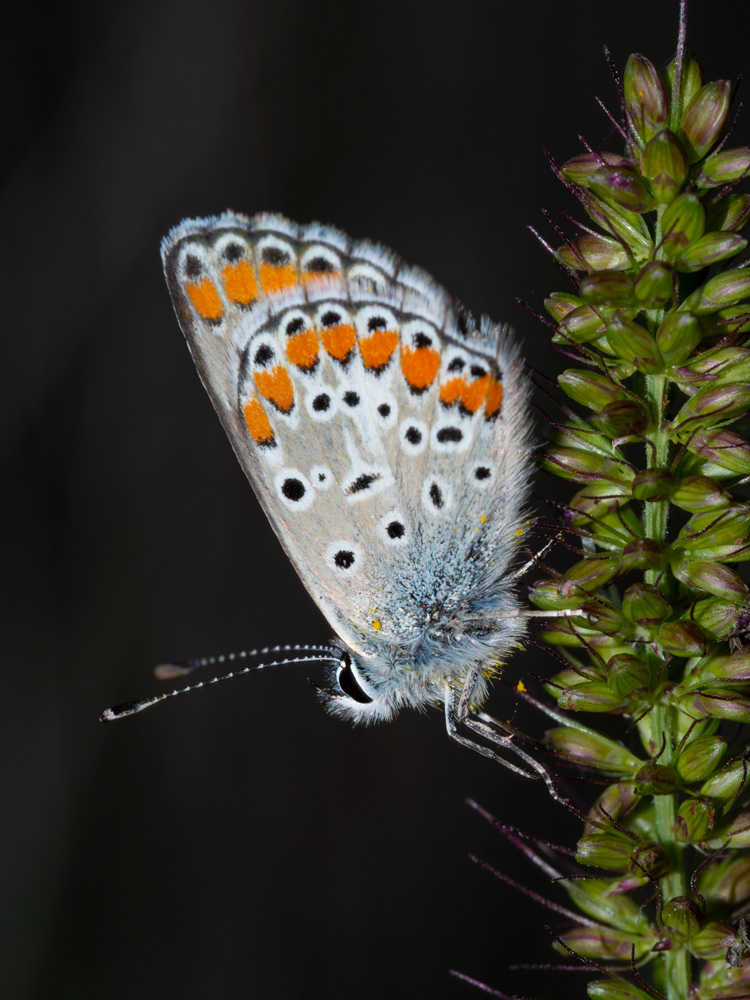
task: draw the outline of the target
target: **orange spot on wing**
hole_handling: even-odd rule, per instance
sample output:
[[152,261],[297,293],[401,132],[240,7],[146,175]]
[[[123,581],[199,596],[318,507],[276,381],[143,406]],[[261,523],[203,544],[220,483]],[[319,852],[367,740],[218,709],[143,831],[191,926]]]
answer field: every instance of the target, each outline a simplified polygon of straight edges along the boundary
[[461,393],[461,402],[465,409],[472,413],[477,411],[485,400],[490,384],[491,376],[485,375],[474,380],[466,386]]
[[314,330],[308,329],[288,339],[286,346],[286,354],[291,363],[303,370],[308,370],[314,367],[318,359],[318,343]]
[[414,389],[423,390],[430,386],[437,375],[440,365],[440,356],[439,352],[428,347],[420,347],[415,349],[404,347],[401,353],[401,366],[402,372],[408,384]]
[[209,320],[217,320],[221,318],[223,311],[221,300],[214,284],[210,279],[205,278],[198,282],[189,282],[186,286],[187,293],[195,309],[202,318]]
[[294,402],[294,394],[292,382],[285,368],[281,365],[277,365],[269,371],[256,371],[254,377],[257,388],[260,394],[267,399],[283,412],[290,412]]
[[376,370],[382,368],[388,363],[398,344],[399,336],[397,331],[388,330],[374,332],[368,337],[360,339],[359,344],[361,356],[365,367]]
[[244,305],[248,305],[258,298],[258,285],[253,268],[247,260],[241,260],[236,264],[223,267],[222,275],[226,292],[231,301]]
[[355,344],[355,331],[353,326],[349,324],[340,324],[323,329],[321,339],[324,347],[328,354],[339,361],[345,361],[351,352]]
[[263,406],[257,398],[251,397],[242,408],[248,430],[254,441],[260,445],[270,443],[274,437],[274,432]]
[[459,399],[462,393],[466,388],[466,383],[464,379],[459,377],[455,377],[442,384],[440,388],[440,400],[447,405],[451,405]]
[[295,268],[290,266],[276,266],[265,263],[260,264],[260,277],[263,293],[269,295],[295,285],[298,283],[297,272]]
[[485,404],[485,413],[488,418],[494,416],[500,411],[503,393],[503,387],[501,383],[492,377],[487,393]]
[[305,284],[317,281],[333,280],[340,278],[341,274],[339,270],[334,270],[330,271],[307,271],[302,276],[302,280]]

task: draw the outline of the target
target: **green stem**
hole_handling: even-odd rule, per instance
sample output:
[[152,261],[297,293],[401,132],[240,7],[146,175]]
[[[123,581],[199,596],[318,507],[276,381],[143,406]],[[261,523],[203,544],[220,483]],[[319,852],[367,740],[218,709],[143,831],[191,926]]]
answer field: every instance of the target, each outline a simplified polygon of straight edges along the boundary
[[[676,896],[686,896],[688,890],[683,857],[684,847],[676,841],[674,832],[677,815],[677,795],[673,794],[654,796],[655,838],[666,851],[670,864],[670,873],[661,880],[662,901],[666,902]],[[665,375],[646,376],[646,397],[654,430],[651,438],[655,448],[650,448],[646,460],[653,468],[669,468],[670,444],[667,434],[662,430],[663,415],[667,383]],[[650,715],[651,741],[655,754],[663,750],[659,762],[667,767],[671,765],[678,740],[676,710],[664,700],[658,700],[654,706]],[[684,1000],[688,995],[690,980],[690,957],[685,949],[675,948],[664,953],[664,984],[667,1000]],[[644,525],[646,536],[662,545],[666,544],[669,501],[645,503]],[[664,579],[664,571],[652,570],[645,574],[646,583],[654,585],[660,575]],[[658,662],[651,665],[655,677]]]

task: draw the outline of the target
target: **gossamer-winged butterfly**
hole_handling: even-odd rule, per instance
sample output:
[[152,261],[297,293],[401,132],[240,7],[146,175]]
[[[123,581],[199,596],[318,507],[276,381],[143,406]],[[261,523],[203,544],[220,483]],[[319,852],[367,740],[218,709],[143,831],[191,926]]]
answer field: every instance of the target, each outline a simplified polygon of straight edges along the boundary
[[[529,382],[511,332],[483,318],[479,324],[424,272],[404,264],[389,251],[319,224],[297,225],[278,215],[243,216],[229,212],[217,217],[184,221],[163,240],[162,259],[172,302],[199,373],[245,473],[293,565],[337,636],[329,646],[275,647],[314,654],[281,662],[320,660],[333,664],[331,683],[320,692],[331,712],[359,723],[392,718],[401,707],[444,706],[449,735],[529,777],[548,776],[513,740],[513,731],[480,711],[492,676],[521,641],[531,612],[520,609],[513,563],[525,525],[530,469]],[[178,694],[179,690],[106,710],[102,720],[120,718]],[[484,744],[458,732],[459,723],[494,745],[515,751],[531,770],[515,767]],[[162,667],[162,677],[187,671]],[[248,666],[211,682],[254,669]]]

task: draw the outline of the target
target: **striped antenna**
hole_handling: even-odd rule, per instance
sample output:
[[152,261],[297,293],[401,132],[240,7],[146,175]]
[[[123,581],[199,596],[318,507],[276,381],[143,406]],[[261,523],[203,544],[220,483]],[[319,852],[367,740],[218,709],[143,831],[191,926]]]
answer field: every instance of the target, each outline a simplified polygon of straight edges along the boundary
[[183,662],[158,665],[154,670],[155,676],[161,680],[169,680],[179,676],[184,676],[198,669],[220,666],[242,660],[272,654],[289,652],[324,653],[331,653],[331,645],[280,645],[236,652],[214,656],[191,659]]
[[[243,668],[158,695],[125,703],[106,709],[99,717],[100,722],[110,722],[142,711],[168,699],[208,686],[242,676],[256,670],[272,667],[301,663],[329,662],[338,663],[340,656],[339,651],[332,647],[277,647],[281,650],[298,649],[321,650],[317,655],[295,657],[247,665]],[[228,654],[223,657],[207,658],[203,661],[189,661],[196,666],[189,667],[187,663],[184,668],[174,665],[178,671],[185,668],[185,673],[200,666],[228,660],[231,656]],[[264,649],[240,654],[231,654],[236,658],[240,658],[263,654]],[[273,651],[274,647],[269,647],[268,651]],[[173,665],[165,665],[168,670]]]

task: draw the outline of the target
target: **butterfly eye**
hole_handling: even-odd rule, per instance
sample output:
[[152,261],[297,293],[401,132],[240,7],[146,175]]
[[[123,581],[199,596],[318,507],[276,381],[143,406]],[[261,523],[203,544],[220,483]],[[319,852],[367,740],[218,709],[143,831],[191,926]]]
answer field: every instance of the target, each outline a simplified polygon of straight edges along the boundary
[[360,684],[360,680],[357,674],[349,654],[345,652],[342,656],[340,662],[337,675],[337,680],[339,687],[344,695],[361,704],[367,704],[371,703],[373,699],[365,693]]

